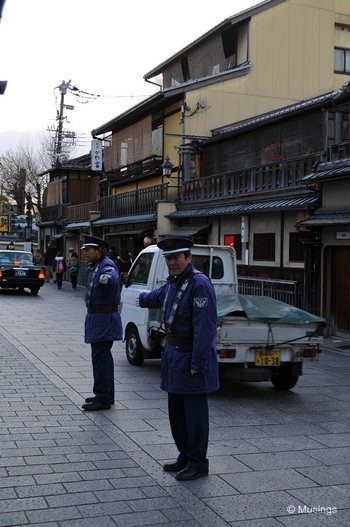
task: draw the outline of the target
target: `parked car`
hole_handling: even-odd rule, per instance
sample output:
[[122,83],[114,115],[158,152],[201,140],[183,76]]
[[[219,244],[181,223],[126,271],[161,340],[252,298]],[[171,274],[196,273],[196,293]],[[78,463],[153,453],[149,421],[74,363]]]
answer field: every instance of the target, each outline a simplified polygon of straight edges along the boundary
[[7,289],[14,289],[21,292],[26,288],[30,289],[31,295],[37,295],[40,288],[45,282],[45,268],[34,264],[33,261],[33,256],[31,252],[12,250],[0,250],[0,288]]

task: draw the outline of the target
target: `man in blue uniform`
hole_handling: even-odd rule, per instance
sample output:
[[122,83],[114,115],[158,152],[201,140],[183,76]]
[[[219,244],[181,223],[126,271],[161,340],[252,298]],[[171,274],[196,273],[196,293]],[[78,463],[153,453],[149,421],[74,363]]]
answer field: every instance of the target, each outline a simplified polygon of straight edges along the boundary
[[194,269],[191,252],[192,240],[180,237],[168,237],[157,243],[158,247],[162,249],[170,274],[165,285],[149,293],[141,293],[138,301],[140,307],[155,308],[163,307],[166,344],[162,359],[161,376],[161,388],[168,392],[168,408],[171,431],[179,453],[176,462],[164,464],[163,469],[167,472],[176,472],[176,479],[185,481],[207,476],[209,467],[207,456],[209,429],[209,422],[207,394],[219,389],[217,353],[214,342],[217,328],[217,316],[215,292],[212,284],[208,277]]
[[88,397],[82,407],[85,411],[93,411],[109,409],[114,402],[114,363],[111,351],[113,341],[122,340],[122,327],[119,309],[120,301],[120,291],[119,274],[113,261],[106,256],[107,245],[103,239],[93,236],[85,236],[82,248],[85,259],[88,263],[86,287],[86,302],[87,312],[85,320],[85,342],[91,344],[91,353],[94,383],[93,388],[94,397]]

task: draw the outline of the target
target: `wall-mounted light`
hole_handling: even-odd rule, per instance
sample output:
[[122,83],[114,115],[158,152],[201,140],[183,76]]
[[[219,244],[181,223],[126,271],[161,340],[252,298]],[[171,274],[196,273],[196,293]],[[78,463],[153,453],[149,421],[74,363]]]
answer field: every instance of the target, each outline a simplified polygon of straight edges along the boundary
[[174,166],[175,165],[171,162],[169,157],[167,156],[165,160],[161,166],[163,176],[167,178],[170,178],[172,174],[172,169]]

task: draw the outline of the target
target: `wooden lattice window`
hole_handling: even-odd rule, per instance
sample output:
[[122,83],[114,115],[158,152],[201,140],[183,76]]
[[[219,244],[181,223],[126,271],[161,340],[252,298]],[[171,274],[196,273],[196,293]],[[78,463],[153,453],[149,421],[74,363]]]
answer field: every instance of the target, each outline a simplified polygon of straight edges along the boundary
[[270,261],[275,261],[275,233],[255,233],[253,237],[253,260]]

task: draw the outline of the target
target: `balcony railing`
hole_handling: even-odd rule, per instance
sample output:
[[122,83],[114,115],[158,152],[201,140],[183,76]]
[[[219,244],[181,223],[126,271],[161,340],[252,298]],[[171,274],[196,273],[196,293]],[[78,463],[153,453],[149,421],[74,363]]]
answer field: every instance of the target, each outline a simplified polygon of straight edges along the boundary
[[40,220],[41,222],[50,221],[58,221],[66,219],[67,211],[67,205],[59,204],[60,205],[55,205],[42,208],[40,214],[41,219]]
[[90,211],[94,211],[99,210],[99,201],[93,201],[95,202],[90,202],[77,205],[71,205],[67,207],[67,215],[68,215],[67,219],[69,223],[71,222],[84,220],[88,220],[90,216]]
[[273,163],[252,167],[247,169],[214,175],[183,182],[182,187],[182,202],[191,202],[221,199],[233,196],[254,194],[282,189],[297,187],[300,183],[301,178],[312,171],[314,163],[321,160],[322,153],[311,155]]
[[144,188],[133,191],[105,197],[100,199],[99,205],[99,209],[101,212],[101,218],[114,217],[114,216],[138,214],[155,212],[155,203],[160,200],[167,199],[168,195],[168,184],[163,184],[150,187]]
[[303,308],[303,286],[300,282],[289,280],[285,280],[265,279],[254,277],[238,276],[238,289],[240,294],[251,295],[268,296],[299,308]]
[[161,166],[163,162],[163,158],[159,156],[151,156],[144,159],[119,168],[112,171],[106,173],[109,182],[122,182],[127,180],[136,178],[140,176],[144,177],[145,176],[161,174],[162,170]]

